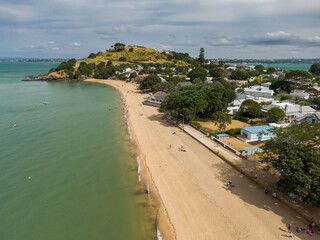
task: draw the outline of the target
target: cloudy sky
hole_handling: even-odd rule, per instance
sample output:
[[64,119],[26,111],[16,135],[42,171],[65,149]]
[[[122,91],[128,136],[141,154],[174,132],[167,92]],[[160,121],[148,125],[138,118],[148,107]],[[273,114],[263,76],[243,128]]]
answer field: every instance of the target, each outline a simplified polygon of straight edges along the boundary
[[200,47],[204,47],[206,58],[320,58],[320,0],[49,0],[0,0],[0,57],[71,57],[82,58],[87,56],[90,52],[104,51],[116,42],[122,42],[126,44],[139,45],[161,49],[187,52],[196,57]]

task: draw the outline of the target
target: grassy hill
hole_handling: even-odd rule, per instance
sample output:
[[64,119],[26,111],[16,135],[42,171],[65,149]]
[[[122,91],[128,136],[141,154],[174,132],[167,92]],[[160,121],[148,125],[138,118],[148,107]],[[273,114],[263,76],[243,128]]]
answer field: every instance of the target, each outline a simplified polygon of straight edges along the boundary
[[[165,52],[149,48],[133,46],[127,46],[121,51],[107,51],[103,53],[98,53],[95,58],[88,58],[81,60],[87,63],[93,63],[97,64],[101,62],[108,62],[110,59],[114,65],[125,64],[153,63],[166,64],[172,64],[180,66],[187,66],[191,65],[187,62],[182,60],[172,59],[170,58],[173,56],[172,52]],[[125,60],[120,61],[121,58]]]
[[[56,69],[52,69],[48,74],[48,78],[58,79],[73,78],[77,78],[76,75],[79,69],[80,64],[82,65],[85,63],[90,67],[94,68],[100,64],[106,64],[111,61],[114,68],[121,68],[122,65],[130,66],[134,67],[138,65],[158,65],[174,67],[180,66],[182,67],[186,67],[190,66],[193,60],[187,53],[179,53],[171,51],[171,52],[160,51],[155,49],[138,46],[125,46],[124,44],[120,48],[116,48],[112,46],[110,49],[104,52],[92,53],[86,58],[79,60],[72,59],[66,62],[61,63]],[[93,73],[97,70],[93,70],[92,69]]]

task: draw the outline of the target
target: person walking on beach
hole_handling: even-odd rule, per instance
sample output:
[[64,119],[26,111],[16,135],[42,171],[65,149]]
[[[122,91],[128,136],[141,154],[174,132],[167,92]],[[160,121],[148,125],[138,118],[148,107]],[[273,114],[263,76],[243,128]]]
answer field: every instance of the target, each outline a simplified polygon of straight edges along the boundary
[[278,196],[276,192],[273,192],[272,195],[273,199],[276,200],[278,199]]

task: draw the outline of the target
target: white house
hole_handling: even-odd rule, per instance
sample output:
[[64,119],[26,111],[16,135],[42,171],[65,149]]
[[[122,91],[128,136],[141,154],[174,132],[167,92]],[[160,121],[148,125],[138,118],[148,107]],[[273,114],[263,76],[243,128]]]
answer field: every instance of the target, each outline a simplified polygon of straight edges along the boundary
[[303,106],[296,104],[295,104],[288,102],[282,102],[280,103],[274,103],[266,106],[262,108],[262,116],[263,118],[267,118],[268,117],[267,112],[271,109],[275,107],[277,107],[281,109],[285,112],[285,119],[289,121],[297,119],[312,113],[316,112],[316,110],[309,106]]
[[300,98],[303,99],[309,99],[310,94],[308,92],[301,90],[295,90],[289,94],[289,96],[294,97]]
[[262,149],[256,146],[250,146],[242,148],[241,156],[242,154],[242,156],[246,156],[261,152],[262,152]]
[[156,106],[160,106],[163,101],[165,98],[165,97],[169,95],[168,93],[162,92],[158,92],[154,94],[147,99],[145,103],[148,104]]
[[270,87],[272,83],[270,82],[265,82],[260,85],[267,88],[270,89]]
[[263,86],[251,86],[253,87],[245,88],[244,89],[245,94],[256,97],[259,97],[272,98],[274,91],[273,90]]
[[303,123],[303,122],[308,123],[320,123],[320,111],[317,111],[317,112],[309,114],[298,120],[298,122]]
[[241,128],[241,131],[240,136],[238,136],[239,139],[246,142],[263,141],[265,141],[275,137],[275,134],[270,131],[274,127],[267,125],[263,125],[261,126],[253,126]]

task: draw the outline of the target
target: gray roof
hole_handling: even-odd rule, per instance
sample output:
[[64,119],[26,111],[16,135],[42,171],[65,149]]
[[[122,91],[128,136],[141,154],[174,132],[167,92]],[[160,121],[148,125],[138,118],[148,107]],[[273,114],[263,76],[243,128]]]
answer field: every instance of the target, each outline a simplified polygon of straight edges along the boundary
[[307,90],[311,90],[314,89],[319,92],[320,92],[320,87],[316,86],[314,86],[312,87]]
[[319,122],[320,120],[320,111],[316,111],[318,112],[311,113],[304,116],[301,118],[297,120],[300,121],[304,119],[306,119],[312,116],[316,116],[314,117],[318,118]]
[[291,105],[287,105],[283,108],[280,106],[275,104],[271,104],[264,107],[263,106],[263,111],[267,111],[273,108],[278,107],[276,108],[281,108],[286,114],[297,113],[306,113],[315,112],[316,110],[309,106]]
[[246,94],[242,93],[236,93],[236,100],[239,100],[246,99]]
[[241,149],[247,152],[252,151],[262,150],[262,149],[256,146],[249,146],[248,147],[244,147]]
[[220,133],[222,134],[216,134],[216,137],[220,138],[223,137],[230,137],[230,135],[225,133]]
[[156,99],[162,100],[163,101],[165,97],[169,95],[168,93],[162,92],[159,92],[155,93],[155,94],[150,97],[152,97]]
[[309,93],[306,92],[302,90],[295,90],[288,95],[292,96],[301,97],[305,97],[309,96]]
[[175,86],[178,87],[183,87],[192,85],[192,83],[190,82],[180,82]]

